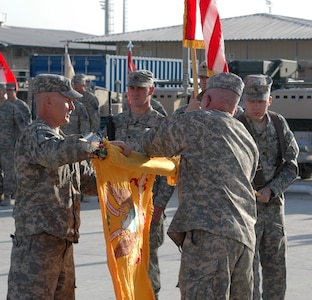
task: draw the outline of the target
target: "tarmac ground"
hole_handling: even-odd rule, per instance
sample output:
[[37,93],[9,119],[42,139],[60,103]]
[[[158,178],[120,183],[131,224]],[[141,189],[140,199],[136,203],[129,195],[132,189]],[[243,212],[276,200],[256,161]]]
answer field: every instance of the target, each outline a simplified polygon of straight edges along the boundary
[[[312,180],[297,180],[286,193],[285,213],[286,217],[286,227],[288,239],[287,276],[287,287],[286,300],[306,300],[311,299],[312,263]],[[76,300],[82,300],[90,299],[95,300],[105,299],[103,300],[115,299],[113,286],[107,264],[105,244],[101,214],[96,197],[90,197],[88,202],[82,202],[81,219],[82,223],[80,229],[81,235],[79,243],[74,246],[74,250],[76,270]],[[179,290],[176,286],[178,278],[180,259],[180,251],[166,234],[164,243],[159,250],[159,256],[162,286],[159,297],[160,300],[174,300],[180,298]],[[12,216],[12,206],[6,207],[0,206],[0,300],[6,299],[7,279],[10,262],[11,243],[10,234],[14,232],[14,222]],[[167,219],[165,225],[167,229],[178,205],[177,196],[175,191],[166,210]]]

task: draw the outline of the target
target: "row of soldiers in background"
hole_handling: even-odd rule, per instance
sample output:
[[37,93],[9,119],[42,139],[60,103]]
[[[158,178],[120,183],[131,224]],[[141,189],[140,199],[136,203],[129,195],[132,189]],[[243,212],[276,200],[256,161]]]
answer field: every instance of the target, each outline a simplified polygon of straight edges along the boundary
[[[0,206],[6,206],[11,205],[14,201],[14,196],[16,185],[14,166],[14,149],[17,138],[25,126],[31,123],[31,110],[25,101],[17,98],[17,88],[15,83],[0,83],[0,124],[1,122],[0,132]],[[98,132],[100,128],[100,119],[99,100],[87,88],[87,77],[83,74],[76,74],[72,81],[73,88],[84,97],[74,101],[75,109],[72,113],[70,119],[70,123],[60,127],[65,134],[80,134],[84,135],[90,132]]]
[[14,168],[14,149],[17,138],[25,126],[31,123],[31,113],[27,104],[23,101],[17,98],[17,89],[15,83],[0,83],[0,121],[1,125],[0,130],[0,186],[1,206],[6,206],[11,204],[11,199],[14,199],[16,184]]

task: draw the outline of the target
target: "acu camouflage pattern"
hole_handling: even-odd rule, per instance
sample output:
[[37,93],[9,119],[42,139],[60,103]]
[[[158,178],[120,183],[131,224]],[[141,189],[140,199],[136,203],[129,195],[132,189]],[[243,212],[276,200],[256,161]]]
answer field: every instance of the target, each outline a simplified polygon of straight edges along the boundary
[[261,75],[263,74],[255,75],[249,75],[245,76],[243,82],[244,80],[245,85],[243,95],[243,100],[248,100],[246,101],[255,100],[268,101],[270,95],[271,87],[273,81],[271,77],[267,75]]
[[[26,299],[74,299],[74,282],[72,242],[77,243],[79,237],[80,215],[80,193],[91,195],[97,195],[96,177],[86,160],[95,149],[92,145],[80,139],[80,135],[72,135],[64,137],[42,120],[37,118],[31,125],[27,126],[17,141],[15,156],[15,165],[17,172],[17,188],[15,205],[13,211],[13,217],[15,221],[15,235],[13,242],[9,280],[8,299],[21,299],[21,295]],[[57,290],[55,295],[50,296],[48,287],[52,288],[52,293]],[[48,293],[47,297],[42,295],[43,292]],[[30,254],[25,256],[25,251]]]
[[147,87],[152,87],[154,81],[153,74],[151,71],[147,70],[140,70],[132,72],[128,75],[128,80],[127,84],[128,86]]
[[200,230],[195,230],[187,232],[184,242],[181,260],[181,267],[179,277],[179,284],[181,291],[181,300],[198,299],[221,299],[252,300],[252,294],[253,284],[252,267],[253,251],[237,241],[217,236],[206,231]]
[[232,91],[238,95],[241,96],[242,92],[243,92],[244,84],[241,78],[237,75],[233,73],[229,73],[222,72],[224,73],[219,73],[212,76],[207,79],[206,84],[206,89],[218,88],[231,90]]
[[[9,283],[8,288],[7,300],[26,299],[58,299],[75,300],[75,273],[73,255],[73,245],[65,240],[43,233],[44,234],[21,237],[13,237],[12,255],[14,258],[11,262],[10,270],[8,278]],[[24,275],[21,278],[20,274]]]
[[17,173],[17,185],[16,200],[13,215],[15,222],[16,229],[15,234],[18,236],[27,236],[44,232],[72,242],[77,242],[79,237],[80,215],[80,193],[95,195],[97,194],[95,175],[89,167],[88,163],[84,160],[88,159],[89,154],[94,150],[90,144],[81,140],[79,135],[72,135],[65,138],[59,134],[42,120],[38,119],[25,129],[23,133],[18,140],[15,155],[15,165]]
[[27,103],[22,100],[17,98],[18,99],[16,99],[10,102],[13,103],[19,109],[24,119],[26,125],[30,124],[32,120],[31,113],[30,109]]
[[84,105],[78,100],[74,100],[73,103],[76,109],[72,111],[70,117],[70,122],[67,124],[61,126],[62,131],[66,134],[80,134],[84,135],[90,132],[91,131],[90,126],[89,114],[88,113]]
[[70,79],[60,75],[52,74],[40,74],[35,77],[35,78],[33,82],[33,94],[40,93],[58,92],[62,94],[63,96],[74,99],[80,98],[83,96],[82,95],[73,89],[71,83]]
[[255,286],[254,291],[254,300],[261,299],[259,287],[260,283],[259,266],[260,261],[259,250],[261,250],[261,259],[263,279],[262,288],[263,290],[262,299],[284,299],[286,288],[286,260],[287,240],[285,227],[284,204],[284,192],[293,182],[296,178],[298,173],[297,159],[299,151],[297,143],[293,134],[283,116],[277,115],[282,123],[286,146],[285,163],[280,173],[274,178],[275,170],[280,166],[280,146],[278,136],[275,127],[268,114],[265,114],[269,121],[265,131],[260,135],[250,120],[245,114],[246,118],[250,125],[251,131],[259,150],[260,156],[259,160],[262,167],[265,179],[274,196],[267,205],[257,201],[257,219],[256,228],[257,241],[254,265]]
[[3,104],[0,105],[0,168],[1,173],[0,182],[0,195],[3,194],[7,196],[14,195],[16,186],[14,166],[14,149],[16,141],[20,133],[27,124],[20,111],[15,105],[10,102],[11,101],[6,100]]
[[[251,183],[252,178],[254,177],[259,155],[257,148],[251,136],[241,123],[227,113],[216,110],[212,111],[197,110],[186,113],[167,117],[156,129],[152,129],[143,136],[144,151],[149,155],[170,157],[176,155],[180,155],[180,161],[178,185],[180,198],[180,205],[167,232],[185,232],[195,229],[201,229],[226,238],[237,240],[253,250],[255,245],[255,238],[254,227],[256,220],[256,208],[254,192]],[[234,205],[228,205],[230,201]]]
[[[151,107],[149,111],[142,115],[133,115],[129,109],[117,115],[113,116],[113,121],[115,125],[115,136],[116,140],[121,140],[132,147],[133,150],[139,152],[144,153],[142,146],[142,139],[144,132],[151,128],[156,127],[166,118]],[[151,225],[150,232],[150,250],[149,273],[155,294],[157,295],[161,287],[159,266],[157,253],[158,249],[164,242],[164,228],[163,230],[164,215],[158,224]],[[167,185],[167,178],[163,176],[156,176],[153,188],[153,204],[165,209],[169,201],[174,190],[174,187]],[[106,133],[104,129],[104,136]]]
[[90,124],[90,128],[91,132],[96,133],[99,131],[100,127],[100,115],[99,102],[96,96],[91,93],[92,92],[86,91],[83,93],[83,97],[78,100],[84,105],[87,110],[89,117]]
[[[256,221],[256,208],[254,192],[251,182],[255,174],[259,156],[257,148],[252,138],[244,126],[228,113],[215,110],[214,111],[197,110],[186,113],[167,117],[158,127],[145,133],[143,140],[143,147],[146,153],[153,156],[164,156],[169,157],[180,154],[180,164],[178,178],[179,205],[168,230],[168,235],[183,233],[187,235],[194,230],[202,230],[218,238],[226,240],[225,244],[235,241],[238,246],[250,248],[244,251],[253,252],[255,247],[256,239],[254,228]],[[193,294],[185,294],[185,289],[189,287],[186,282],[193,282],[197,271],[201,272],[206,265],[209,270],[215,265],[210,259],[216,255],[215,244],[205,243],[195,257],[192,254],[181,261],[180,281],[181,299],[196,299]],[[242,269],[237,270],[240,275],[235,279],[239,282],[246,280],[246,275],[252,266],[252,255],[249,255]],[[220,273],[219,282],[220,286],[215,284],[216,292],[223,292],[222,285],[229,283],[229,274]],[[203,295],[197,299],[211,299]],[[195,264],[189,269],[188,264]],[[232,289],[238,289],[233,284]],[[190,287],[195,292],[195,286]],[[203,283],[198,281],[199,285]]]

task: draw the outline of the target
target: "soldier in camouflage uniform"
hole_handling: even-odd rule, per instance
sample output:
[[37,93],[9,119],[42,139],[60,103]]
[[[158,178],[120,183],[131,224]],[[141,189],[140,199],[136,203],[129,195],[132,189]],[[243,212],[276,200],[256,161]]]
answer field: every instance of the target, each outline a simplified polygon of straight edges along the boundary
[[[296,178],[298,173],[297,159],[298,153],[298,147],[295,138],[283,116],[277,115],[282,125],[286,146],[283,165],[280,158],[281,148],[278,134],[273,122],[268,113],[268,108],[272,101],[270,91],[272,80],[269,76],[259,75],[249,75],[244,78],[245,86],[243,95],[243,99],[245,107],[245,116],[249,125],[251,133],[255,140],[259,150],[260,155],[259,166],[262,170],[263,176],[263,186],[258,188],[257,199],[257,213],[258,217],[256,225],[256,234],[257,238],[256,249],[254,264],[254,300],[261,299],[260,292],[260,284],[259,265],[261,262],[262,272],[262,299],[271,300],[284,299],[286,290],[286,251],[287,245],[284,214],[284,192]],[[279,169],[278,173],[275,171]]]
[[78,74],[73,77],[72,84],[73,82],[73,88],[78,92],[84,96],[79,99],[79,100],[82,104],[83,103],[86,108],[89,115],[90,126],[91,132],[96,133],[99,131],[100,127],[100,113],[99,102],[96,96],[86,89],[86,83],[87,79],[86,75],[82,74]]
[[[131,108],[113,117],[113,121],[115,125],[115,138],[122,141],[131,146],[134,151],[143,152],[142,145],[142,137],[145,131],[158,125],[164,120],[164,116],[151,107],[151,98],[154,92],[153,77],[152,72],[145,70],[140,70],[131,73],[128,77],[128,84],[131,101]],[[164,211],[175,188],[167,184],[167,178],[163,176],[156,176],[153,191],[153,197],[154,209],[150,231],[150,251],[149,272],[156,299],[161,288],[160,273],[157,250],[164,243],[164,227],[163,223],[165,218]]]
[[181,299],[252,299],[253,282],[252,267],[256,239],[254,228],[256,221],[256,207],[254,191],[251,183],[256,171],[259,155],[255,142],[244,126],[237,120],[233,116],[243,89],[243,83],[241,78],[231,73],[219,73],[207,79],[207,87],[201,101],[201,110],[196,110],[167,117],[157,128],[153,128],[144,134],[143,147],[147,155],[172,157],[180,154],[180,163],[178,179],[179,197],[180,204],[168,229],[168,234],[182,250],[181,263],[179,275],[179,285],[181,293]]
[[70,111],[74,109],[72,100],[81,96],[78,92],[73,90],[69,79],[59,75],[41,74],[34,79],[33,92],[37,107],[37,119],[25,129],[17,141],[15,159],[18,186],[13,214],[15,221],[15,232],[13,239],[10,270],[8,280],[8,300],[25,299],[62,299],[71,300],[75,299],[75,274],[73,254],[73,243],[78,243],[80,220],[80,192],[92,195],[97,195],[96,177],[86,160],[98,148],[98,142],[90,143],[79,134],[67,136],[63,136],[59,128],[61,124],[69,123]]
[[85,135],[91,131],[90,126],[89,114],[88,113],[85,106],[78,100],[74,100],[73,103],[75,107],[75,108],[71,113],[70,118],[70,122],[61,126],[61,130],[67,135],[72,134],[80,134]]
[[27,103],[24,101],[18,98],[17,97],[16,83],[7,83],[6,85],[6,89],[8,100],[17,106],[21,112],[25,120],[25,124],[27,125],[31,123],[32,120],[31,115],[31,111]]
[[4,197],[0,204],[3,206],[11,205],[11,197],[13,197],[15,193],[16,185],[16,181],[14,169],[14,149],[16,140],[18,136],[25,126],[26,124],[21,112],[15,105],[6,99],[6,86],[4,83],[0,83],[0,152],[0,162],[1,180],[0,187],[2,186],[0,193],[1,195],[4,194]]

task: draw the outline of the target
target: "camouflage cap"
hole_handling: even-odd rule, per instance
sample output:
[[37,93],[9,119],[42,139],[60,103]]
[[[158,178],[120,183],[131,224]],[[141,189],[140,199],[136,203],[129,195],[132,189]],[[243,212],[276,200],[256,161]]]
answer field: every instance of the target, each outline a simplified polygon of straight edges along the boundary
[[12,82],[8,83],[6,85],[6,90],[16,90],[16,83]]
[[74,99],[82,97],[82,95],[73,89],[71,84],[70,79],[60,75],[50,74],[40,74],[35,77],[33,84],[33,94],[40,93],[58,92],[60,93],[66,97]]
[[128,86],[149,87],[152,87],[154,81],[152,72],[148,70],[139,70],[137,71],[131,72],[128,76]]
[[79,74],[77,74],[73,76],[72,82],[75,83],[81,83],[86,81],[87,80],[87,76],[85,74],[81,73]]
[[5,90],[6,88],[6,83],[2,82],[0,82],[0,90]]
[[237,75],[233,73],[223,72],[224,73],[219,73],[212,76],[207,79],[206,84],[206,89],[217,88],[226,89],[230,90],[234,92],[239,96],[241,96],[243,91],[244,85],[244,84],[241,78]]
[[198,68],[198,76],[204,76],[209,77],[208,74],[207,64],[206,61],[202,61],[204,62],[201,62]]
[[244,89],[243,96],[243,100],[249,101],[254,100],[268,101],[270,95],[271,87],[273,81],[271,77],[267,75],[255,74],[257,75],[248,75],[244,77],[245,88]]

